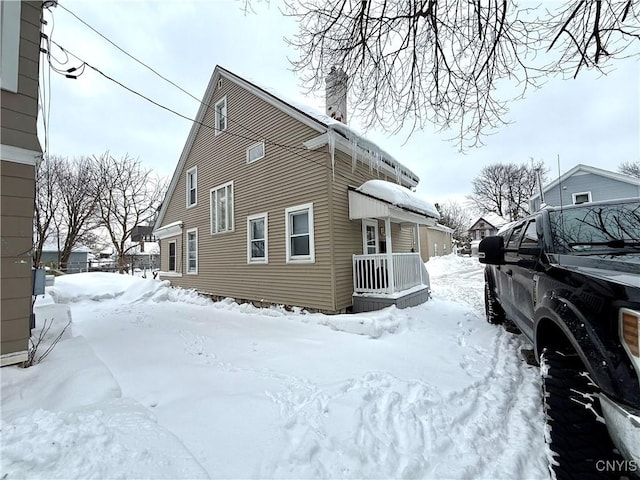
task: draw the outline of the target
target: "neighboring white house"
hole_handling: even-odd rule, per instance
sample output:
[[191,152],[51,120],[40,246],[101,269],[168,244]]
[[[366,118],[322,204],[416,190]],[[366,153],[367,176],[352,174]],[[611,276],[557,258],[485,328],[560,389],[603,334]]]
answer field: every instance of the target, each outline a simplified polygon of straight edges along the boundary
[[552,206],[568,205],[614,199],[640,197],[640,179],[627,175],[582,164],[578,164],[574,167],[542,188],[542,199],[539,192],[529,199],[529,205],[532,212],[538,210],[542,203]]
[[476,219],[468,230],[471,240],[481,240],[488,236],[496,235],[499,229],[508,222],[501,216],[493,212],[488,212]]

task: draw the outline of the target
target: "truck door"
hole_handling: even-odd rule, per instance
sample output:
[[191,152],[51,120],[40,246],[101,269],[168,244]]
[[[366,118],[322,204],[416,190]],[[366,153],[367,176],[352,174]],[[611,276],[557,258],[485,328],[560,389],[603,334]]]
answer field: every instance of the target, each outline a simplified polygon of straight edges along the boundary
[[522,235],[522,231],[524,227],[524,222],[515,225],[510,233],[505,239],[505,258],[506,264],[498,267],[498,275],[497,282],[498,294],[502,306],[506,313],[507,317],[515,321],[516,311],[512,281],[513,271],[513,267],[517,259],[517,251]]
[[511,275],[513,298],[514,304],[513,317],[511,317],[529,338],[533,338],[534,296],[534,287],[536,271],[536,267],[540,253],[540,242],[536,222],[533,218],[525,225],[524,232],[517,251],[516,258],[516,263],[512,266],[512,277]]

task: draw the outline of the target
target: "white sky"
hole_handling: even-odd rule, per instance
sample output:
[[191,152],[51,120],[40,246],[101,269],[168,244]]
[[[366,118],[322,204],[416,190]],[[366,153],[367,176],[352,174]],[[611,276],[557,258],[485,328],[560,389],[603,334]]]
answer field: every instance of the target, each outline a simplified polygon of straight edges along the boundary
[[[255,3],[256,14],[245,16],[241,10],[242,2],[226,0],[129,2],[97,2],[61,0],[61,5],[44,14],[48,24],[43,30],[62,46],[125,85],[190,118],[195,118],[199,103],[137,64],[86,27],[61,7],[66,7],[121,47],[200,99],[216,64],[273,89],[294,100],[324,109],[323,91],[314,100],[306,97],[287,59],[298,55],[283,39],[296,33],[296,23],[280,14],[277,1]],[[472,181],[483,166],[498,162],[528,162],[532,158],[545,161],[554,177],[558,175],[557,157],[562,173],[580,163],[616,171],[622,161],[636,161],[640,158],[639,89],[640,75],[637,58],[613,63],[614,70],[604,78],[596,72],[583,72],[577,80],[551,80],[540,90],[530,92],[525,99],[512,104],[507,118],[511,123],[484,139],[486,146],[460,153],[454,142],[446,141],[456,132],[435,133],[435,128],[417,132],[406,142],[406,135],[390,136],[380,131],[369,131],[366,135],[421,177],[417,192],[432,203],[461,198],[470,193]],[[78,80],[66,79],[52,71],[49,83],[48,69],[44,69],[49,153],[70,156],[101,154],[107,150],[117,156],[129,153],[162,176],[170,177],[177,163],[191,126],[190,122],[149,103],[88,69]],[[361,129],[356,118],[350,118],[349,125]],[[52,51],[62,61],[64,56],[57,48]],[[71,60],[68,66],[77,66],[79,62]]]

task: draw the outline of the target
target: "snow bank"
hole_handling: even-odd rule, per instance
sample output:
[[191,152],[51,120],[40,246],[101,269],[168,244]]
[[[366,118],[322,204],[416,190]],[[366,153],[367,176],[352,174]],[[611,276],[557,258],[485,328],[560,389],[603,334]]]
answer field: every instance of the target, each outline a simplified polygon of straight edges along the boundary
[[432,257],[425,264],[431,279],[441,277],[444,275],[456,272],[460,274],[466,272],[471,272],[479,270],[484,270],[484,265],[479,263],[479,262],[476,258],[462,257],[455,254],[449,254],[444,256]]
[[439,219],[440,216],[434,205],[418,196],[407,188],[400,185],[382,180],[369,180],[356,189],[358,191],[386,201],[394,205],[406,208],[434,218]]
[[131,304],[146,301],[160,302],[164,301],[190,303],[201,305],[210,304],[211,300],[199,295],[195,291],[171,287],[170,282],[166,280],[147,279],[136,276],[102,272],[88,272],[61,276],[56,278],[54,286],[46,288],[47,292],[56,303],[65,304],[84,301],[97,301],[117,298],[123,303]]
[[[84,337],[70,337],[70,330],[66,330],[64,336],[43,362],[29,368],[7,367],[2,369],[2,407],[0,455],[0,478],[9,480],[20,478],[80,479],[103,478],[209,478],[206,473],[174,435],[157,424],[154,416],[133,399],[122,397],[121,388],[109,369],[97,357]],[[53,324],[41,347],[49,346],[50,341],[70,319],[69,305],[51,304],[44,295],[35,309],[38,329],[33,331],[37,337],[45,322]]]

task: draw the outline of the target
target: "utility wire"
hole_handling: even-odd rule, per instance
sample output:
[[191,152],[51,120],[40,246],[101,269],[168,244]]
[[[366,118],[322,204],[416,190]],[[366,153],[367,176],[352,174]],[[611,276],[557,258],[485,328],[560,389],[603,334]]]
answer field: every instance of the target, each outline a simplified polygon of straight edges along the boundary
[[[125,50],[69,9],[58,3],[59,6],[87,27],[127,56],[147,69],[169,84],[175,87],[205,107],[212,108],[211,104],[204,102],[171,80],[161,74],[156,70],[144,62]],[[213,128],[207,125],[196,121],[148,98],[138,92],[133,90],[80,59],[76,56],[72,54],[76,58],[106,78],[114,82],[133,93],[145,99],[158,106],[192,122],[197,123],[208,128]],[[225,116],[226,120],[231,122],[241,127],[245,130],[261,138],[251,140],[262,140],[270,144],[292,151],[295,149],[306,152],[309,150],[301,147],[290,146],[267,140],[263,134],[255,131],[232,118]],[[250,137],[244,137],[238,134],[234,134],[227,132],[240,138],[250,139]],[[60,45],[55,44],[60,48],[64,51]]]
[[[189,92],[173,81],[159,73],[157,70],[128,52],[81,18],[73,12],[59,3],[58,4],[61,8],[70,14],[87,27],[127,56],[153,73],[166,82],[175,87],[196,101],[201,105],[208,107],[212,107],[212,105],[203,101]],[[231,121],[251,133],[257,135],[261,135],[261,133],[255,131],[250,128],[243,125],[233,119],[228,119],[226,120]]]
[[[69,50],[52,40],[49,41],[55,45],[65,53],[75,58],[85,66],[91,69],[100,75],[128,91],[153,104],[158,107],[163,109],[193,123],[217,132],[223,132],[229,135],[254,142],[263,141],[268,144],[281,148],[294,154],[305,160],[309,161],[319,166],[327,169],[333,171],[325,162],[319,162],[300,153],[301,151],[308,152],[309,150],[303,147],[299,147],[283,144],[270,140],[263,136],[256,138],[229,131],[228,129],[222,131],[213,126],[211,126],[191,118],[168,107],[159,103],[106,74],[96,67],[90,64]],[[347,180],[351,180],[347,176],[336,171],[335,174],[342,177]],[[64,71],[59,71],[54,68],[56,72],[69,77]]]
[[175,87],[201,104],[201,100],[171,80],[167,78],[151,67],[131,54],[126,51],[81,18],[73,12],[60,3],[56,4],[70,14],[87,27],[112,45],[130,58],[146,68],[162,79]]

